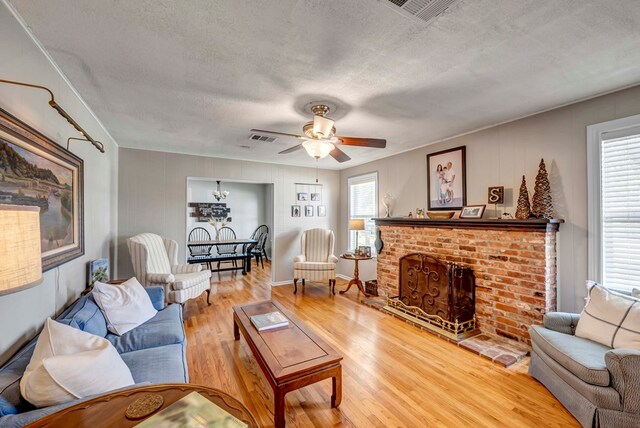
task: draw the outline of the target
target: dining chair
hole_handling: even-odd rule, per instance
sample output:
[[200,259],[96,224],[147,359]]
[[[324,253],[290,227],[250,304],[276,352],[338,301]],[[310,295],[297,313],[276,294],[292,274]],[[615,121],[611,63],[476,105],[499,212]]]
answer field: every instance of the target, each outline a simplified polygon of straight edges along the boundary
[[266,243],[268,239],[269,229],[267,225],[261,225],[253,232],[250,238],[259,241],[251,251],[252,256],[256,257],[256,264],[261,263],[263,268],[263,258],[269,261],[266,251]]
[[258,242],[255,246],[250,252],[252,256],[256,258],[256,265],[260,264],[264,270],[264,259],[268,260],[266,252],[266,242],[269,234],[265,232],[257,238]]
[[[218,231],[218,235],[217,240],[223,241],[226,240],[235,240],[236,236],[235,232],[231,227],[225,226]],[[227,244],[223,245],[217,245],[217,251],[219,255],[237,254],[237,244]],[[229,260],[233,263],[234,267],[237,267],[237,260]],[[220,268],[221,262],[218,262],[218,268]]]
[[270,231],[269,230],[268,226],[263,224],[263,225],[258,226],[252,233],[249,239],[253,239],[258,240],[258,239],[263,233],[267,233]]
[[[203,227],[197,227],[192,229],[188,237],[188,242],[203,241],[210,241],[211,239],[210,233]],[[191,257],[203,257],[210,256],[213,245],[207,245],[188,245],[187,247],[189,251]],[[210,270],[211,268],[211,261],[204,262]]]

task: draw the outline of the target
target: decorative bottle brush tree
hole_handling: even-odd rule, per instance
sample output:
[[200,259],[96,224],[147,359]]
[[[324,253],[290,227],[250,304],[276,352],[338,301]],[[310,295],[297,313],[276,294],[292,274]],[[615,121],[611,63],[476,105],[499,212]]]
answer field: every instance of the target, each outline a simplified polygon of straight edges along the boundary
[[525,176],[523,174],[522,181],[520,188],[516,212],[514,218],[524,220],[531,218],[531,208],[529,198],[529,194],[527,189],[526,180]]
[[549,219],[553,218],[553,207],[551,191],[548,175],[544,161],[544,159],[541,159],[537,176],[535,182],[533,199],[532,212],[535,217],[540,218]]

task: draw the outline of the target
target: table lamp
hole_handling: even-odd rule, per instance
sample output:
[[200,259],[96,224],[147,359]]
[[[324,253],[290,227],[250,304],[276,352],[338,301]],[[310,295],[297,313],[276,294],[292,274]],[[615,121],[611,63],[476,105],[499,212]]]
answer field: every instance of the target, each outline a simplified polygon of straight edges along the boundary
[[363,230],[365,230],[365,223],[364,219],[351,219],[350,221],[349,219],[348,229],[356,231],[356,236],[354,253],[357,253],[358,246],[359,244],[358,235],[358,231]]
[[0,229],[3,233],[0,237],[0,295],[16,292],[39,284],[42,277],[41,252],[40,224],[39,215],[40,207],[31,206],[21,206],[0,204]]

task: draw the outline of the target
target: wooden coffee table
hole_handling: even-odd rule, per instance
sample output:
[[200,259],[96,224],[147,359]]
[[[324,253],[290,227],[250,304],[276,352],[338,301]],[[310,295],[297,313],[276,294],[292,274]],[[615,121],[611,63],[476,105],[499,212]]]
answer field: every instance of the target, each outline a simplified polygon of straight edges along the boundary
[[[30,428],[41,427],[65,427],[89,427],[93,428],[106,427],[132,427],[194,391],[199,393],[212,402],[247,424],[251,428],[257,428],[258,424],[246,407],[236,399],[221,391],[207,387],[189,384],[159,384],[132,388],[103,395],[59,411],[36,421],[29,425]],[[125,418],[125,412],[128,406],[138,398],[150,393],[159,394],[164,398],[164,403],[159,409],[147,417],[140,419],[132,420]]]
[[[338,407],[342,397],[342,367],[340,361],[344,358],[304,325],[300,320],[276,302],[268,301],[259,303],[233,307],[234,331],[235,340],[239,340],[242,333],[272,388],[275,396],[274,415],[275,428],[285,427],[284,411],[285,395],[289,392],[331,377],[333,389],[331,399],[331,407]],[[290,321],[288,326],[277,329],[259,332],[250,321],[250,316],[279,311]]]

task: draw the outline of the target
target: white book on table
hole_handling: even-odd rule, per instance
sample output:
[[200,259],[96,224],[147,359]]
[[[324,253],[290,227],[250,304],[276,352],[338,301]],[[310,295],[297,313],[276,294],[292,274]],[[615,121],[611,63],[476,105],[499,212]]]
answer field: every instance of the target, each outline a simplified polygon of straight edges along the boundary
[[251,316],[250,318],[252,323],[258,331],[263,331],[283,327],[288,325],[289,323],[288,319],[281,313],[277,311],[273,312]]

